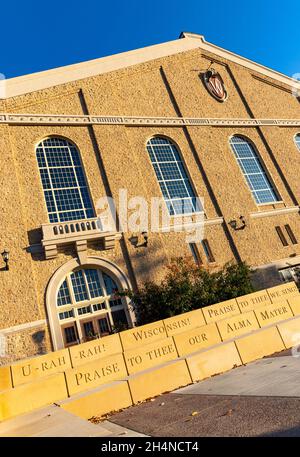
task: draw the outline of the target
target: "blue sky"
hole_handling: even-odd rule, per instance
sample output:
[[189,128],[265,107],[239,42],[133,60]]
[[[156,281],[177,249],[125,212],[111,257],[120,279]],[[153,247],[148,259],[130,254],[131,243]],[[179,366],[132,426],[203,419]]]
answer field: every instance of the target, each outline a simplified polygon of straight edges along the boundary
[[300,31],[299,22],[300,4],[299,0],[273,1],[254,0],[248,2],[241,0],[153,0],[149,1],[143,0],[112,1],[94,0],[53,0],[46,2],[34,0],[18,1],[1,3],[1,29],[0,72],[8,78],[88,60],[170,40],[177,39],[181,31],[189,31],[205,35],[206,40],[291,76],[295,73],[300,73]]

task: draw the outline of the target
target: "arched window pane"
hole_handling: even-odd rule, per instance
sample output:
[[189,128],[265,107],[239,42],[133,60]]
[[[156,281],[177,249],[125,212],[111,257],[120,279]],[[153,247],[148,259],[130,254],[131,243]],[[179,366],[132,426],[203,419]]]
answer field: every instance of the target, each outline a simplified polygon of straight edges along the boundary
[[118,291],[118,288],[116,284],[111,277],[103,273],[103,277],[105,285],[107,295],[112,295]]
[[102,288],[100,282],[98,273],[96,269],[87,269],[86,268],[85,273],[87,280],[88,285],[91,298],[93,298],[103,296],[103,293]]
[[300,134],[297,134],[295,137],[295,141],[296,145],[300,151]]
[[59,222],[90,218],[95,216],[85,177],[80,159],[79,152],[73,144],[63,138],[50,138],[42,141],[37,148],[36,153],[50,222]]
[[201,211],[203,210],[194,192],[179,153],[176,147],[169,139],[158,137],[154,137],[149,140],[147,144],[147,149],[164,198],[169,211],[170,215],[188,214]]
[[260,161],[257,153],[251,143],[242,137],[235,136],[230,139],[230,144],[233,151],[243,174],[251,191],[256,203],[261,204],[271,203],[277,201],[278,201],[278,196]]
[[74,272],[71,275],[71,279],[76,302],[82,301],[88,299],[88,295],[86,285],[83,274],[83,273],[82,269],[78,271]]
[[58,316],[61,327],[62,335],[66,346],[80,342],[87,341],[93,338],[106,335],[112,332],[115,327],[122,329],[129,327],[124,307],[123,299],[116,294],[119,289],[115,281],[107,274],[96,268],[81,268],[68,273],[58,290],[56,303]]
[[71,300],[69,291],[68,286],[66,280],[62,283],[62,284],[59,290],[57,300],[57,305],[59,306],[63,306],[71,303]]

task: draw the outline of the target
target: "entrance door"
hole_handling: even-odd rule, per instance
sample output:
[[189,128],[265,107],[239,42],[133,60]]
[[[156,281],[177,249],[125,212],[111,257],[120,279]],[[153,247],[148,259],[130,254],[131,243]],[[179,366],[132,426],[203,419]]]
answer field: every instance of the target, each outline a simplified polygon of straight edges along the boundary
[[99,332],[101,337],[104,336],[109,335],[111,332],[111,328],[107,316],[105,316],[98,319],[98,324]]
[[83,339],[84,341],[88,341],[94,339],[97,333],[97,329],[95,327],[95,321],[93,320],[84,320],[86,321],[82,321],[81,324]]
[[65,345],[65,347],[71,346],[79,343],[79,338],[77,330],[76,324],[75,322],[70,324],[69,324],[62,327],[63,331],[63,337]]
[[88,341],[93,339],[98,336],[102,337],[111,334],[111,327],[107,315],[103,316],[83,321],[82,320],[81,325],[83,341]]

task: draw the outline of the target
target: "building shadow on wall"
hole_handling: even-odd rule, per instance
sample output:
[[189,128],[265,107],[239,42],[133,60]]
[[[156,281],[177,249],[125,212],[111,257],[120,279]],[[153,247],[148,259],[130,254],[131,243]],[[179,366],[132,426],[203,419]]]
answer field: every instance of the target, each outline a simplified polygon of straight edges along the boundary
[[37,349],[37,355],[42,355],[47,353],[46,347],[45,336],[45,332],[43,329],[32,334],[31,337]]
[[33,229],[28,231],[27,234],[28,236],[29,246],[33,246],[36,245],[41,244],[42,236],[42,230],[39,228],[35,229]]
[[28,240],[28,245],[24,249],[27,253],[31,254],[32,260],[37,261],[45,260],[44,253],[41,242],[42,240],[42,233],[41,229],[32,229],[34,230],[30,230],[27,232]]
[[[125,244],[124,240],[121,240],[121,246],[122,254],[113,258],[113,262],[120,267],[125,263],[128,270],[133,287],[135,288],[137,279],[142,282],[152,280],[158,271],[167,265],[168,261],[166,256],[159,242],[154,243],[150,241],[145,246],[140,240],[136,246],[133,246],[133,252],[129,253],[128,248]],[[102,245],[93,245],[93,249],[99,252],[99,256],[105,252],[110,252],[108,251],[103,251]],[[106,255],[102,256],[106,258]]]

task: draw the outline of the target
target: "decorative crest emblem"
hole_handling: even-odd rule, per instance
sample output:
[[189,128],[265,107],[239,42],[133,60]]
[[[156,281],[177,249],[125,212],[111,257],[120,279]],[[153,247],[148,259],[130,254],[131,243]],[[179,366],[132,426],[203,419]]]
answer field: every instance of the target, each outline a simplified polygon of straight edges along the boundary
[[211,69],[206,71],[206,72],[202,74],[202,78],[205,86],[209,93],[216,99],[221,102],[224,102],[227,98],[227,92],[225,88],[223,80],[219,73],[214,70],[215,69]]

